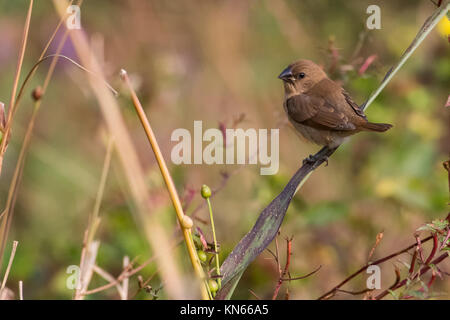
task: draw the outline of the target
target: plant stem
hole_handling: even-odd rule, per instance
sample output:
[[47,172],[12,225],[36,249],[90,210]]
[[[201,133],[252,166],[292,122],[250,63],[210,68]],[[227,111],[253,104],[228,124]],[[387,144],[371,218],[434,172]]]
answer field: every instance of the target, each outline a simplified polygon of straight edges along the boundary
[[[17,64],[14,82],[9,106],[8,110],[6,126],[4,134],[5,138],[1,141],[0,146],[0,158],[2,161],[6,147],[11,127],[11,120],[15,105],[16,94],[19,83],[19,80],[25,54],[30,26],[32,10],[33,10],[33,0],[30,0],[24,28],[21,47]],[[1,163],[0,165],[0,173],[1,171]]]
[[[210,216],[212,230],[213,234],[214,246],[215,246],[214,251],[215,251],[216,269],[217,275],[220,276],[220,266],[218,250],[217,242],[216,237],[214,221],[213,216],[212,207],[209,198],[206,199],[208,205]],[[220,289],[221,283],[221,279],[219,276],[218,281],[219,287]]]
[[[25,22],[23,34],[21,47],[17,64],[11,97],[10,101],[7,115],[6,126],[3,133],[3,138],[0,143],[0,173],[1,175],[4,154],[6,150],[7,144],[9,137],[11,127],[12,113],[14,109],[15,102],[18,85],[27,44],[31,18],[31,14],[33,9],[33,0],[30,0],[29,6]],[[3,255],[5,248],[7,240],[11,222],[11,217],[8,211],[6,216],[1,219],[0,226],[0,269],[2,264],[3,259]]]
[[445,4],[446,9],[441,8],[435,11],[435,13],[426,20],[422,28],[423,32],[420,32],[416,37],[411,44],[405,51],[399,63],[389,70],[379,87],[371,94],[367,101],[361,108],[366,109],[376,98],[386,86],[397,72],[414,52],[428,35],[431,31],[439,22],[446,14],[450,7],[450,3]]
[[178,221],[182,231],[187,248],[190,260],[196,274],[202,284],[201,289],[202,299],[209,300],[208,288],[205,275],[196,251],[191,232],[192,220],[187,216],[184,213],[176,188],[166,164],[151,126],[140,102],[131,84],[130,80],[126,71],[122,69],[121,72],[121,77],[127,86],[131,94],[132,98],[133,104],[143,127],[155,156],[162,175],[168,190],[171,199],[176,212]]
[[[108,130],[114,137],[116,153],[126,180],[134,208],[131,212],[136,220],[137,226],[142,229],[157,260],[161,278],[168,297],[174,299],[186,299],[187,295],[193,293],[186,290],[184,278],[181,274],[175,259],[174,255],[170,254],[170,241],[167,232],[152,212],[151,203],[148,196],[148,186],[145,181],[145,175],[141,166],[135,147],[132,142],[129,131],[126,126],[117,100],[105,84],[105,77],[102,67],[95,54],[86,32],[70,32],[71,41],[81,64],[89,67],[95,76],[87,76],[87,81],[95,97]],[[52,0],[59,17],[65,16],[68,3],[68,0]]]
[[5,274],[2,281],[0,289],[0,297],[2,292],[5,287],[7,279],[8,279],[9,273],[11,269],[12,263],[14,259],[16,251],[18,245],[18,241],[13,241],[13,244],[11,252],[10,257]]

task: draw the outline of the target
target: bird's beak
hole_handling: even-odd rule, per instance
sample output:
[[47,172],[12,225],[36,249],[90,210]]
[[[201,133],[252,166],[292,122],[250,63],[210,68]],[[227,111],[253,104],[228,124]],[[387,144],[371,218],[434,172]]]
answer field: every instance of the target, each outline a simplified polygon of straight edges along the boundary
[[292,81],[293,77],[292,71],[290,67],[288,65],[288,67],[284,69],[278,77],[280,79],[284,81]]

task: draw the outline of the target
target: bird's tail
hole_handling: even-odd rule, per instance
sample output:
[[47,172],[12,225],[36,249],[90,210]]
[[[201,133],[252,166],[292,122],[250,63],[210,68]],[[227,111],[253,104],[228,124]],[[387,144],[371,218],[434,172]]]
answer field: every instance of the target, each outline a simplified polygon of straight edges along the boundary
[[376,123],[366,122],[363,126],[363,128],[369,131],[379,132],[383,132],[388,130],[393,126],[390,124],[380,123]]

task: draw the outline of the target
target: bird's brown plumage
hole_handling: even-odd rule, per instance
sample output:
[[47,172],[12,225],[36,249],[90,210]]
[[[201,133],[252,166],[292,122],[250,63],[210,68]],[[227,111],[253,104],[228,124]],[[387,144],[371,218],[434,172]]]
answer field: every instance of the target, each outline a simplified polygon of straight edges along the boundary
[[312,61],[306,60],[300,60],[288,66],[279,76],[283,81],[285,89],[285,100],[284,107],[289,119],[299,133],[307,139],[320,145],[326,145],[333,148],[341,143],[344,138],[361,131],[369,131],[384,132],[393,126],[388,124],[369,123],[364,113],[343,88],[335,82],[328,78],[324,71]]

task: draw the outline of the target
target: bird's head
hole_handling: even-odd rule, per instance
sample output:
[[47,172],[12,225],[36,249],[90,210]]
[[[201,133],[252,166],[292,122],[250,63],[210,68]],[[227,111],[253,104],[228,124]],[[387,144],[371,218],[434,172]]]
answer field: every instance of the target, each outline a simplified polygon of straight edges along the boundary
[[306,92],[322,79],[327,78],[327,76],[320,66],[309,60],[298,60],[290,65],[282,71],[282,73],[277,77],[282,80],[284,84],[285,92],[286,96],[291,96],[301,94]]

